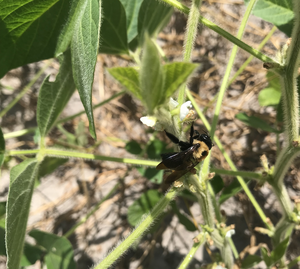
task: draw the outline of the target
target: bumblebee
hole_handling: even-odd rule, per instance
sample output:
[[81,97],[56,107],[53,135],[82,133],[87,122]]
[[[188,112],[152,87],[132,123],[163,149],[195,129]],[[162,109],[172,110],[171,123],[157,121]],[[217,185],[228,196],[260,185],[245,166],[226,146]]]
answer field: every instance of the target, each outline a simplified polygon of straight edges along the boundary
[[194,131],[194,128],[192,124],[190,131],[190,135],[189,142],[180,141],[179,139],[172,134],[165,131],[165,132],[168,137],[173,143],[178,144],[181,151],[180,152],[176,152],[161,154],[162,162],[157,165],[156,169],[161,170],[175,170],[169,175],[168,175],[165,181],[167,183],[172,183],[180,178],[189,172],[196,174],[196,170],[194,167],[206,158],[213,145],[211,138],[208,134],[201,134],[197,131]]

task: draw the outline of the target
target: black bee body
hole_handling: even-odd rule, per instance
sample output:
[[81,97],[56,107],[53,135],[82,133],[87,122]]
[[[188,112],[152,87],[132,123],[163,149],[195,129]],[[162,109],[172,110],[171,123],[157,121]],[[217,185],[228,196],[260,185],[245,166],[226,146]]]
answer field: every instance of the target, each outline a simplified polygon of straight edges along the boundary
[[[195,132],[192,124],[190,132],[190,137],[189,142],[180,141],[177,137],[165,131],[166,134],[173,143],[178,144],[181,151],[180,152],[176,152],[161,154],[162,159],[161,163],[157,165],[156,169],[160,170],[164,170],[169,169],[174,170],[165,180],[166,183],[171,183],[177,180],[184,175],[189,172],[195,173],[196,172],[194,167],[199,163],[205,159],[213,145],[210,137],[206,134],[200,134],[196,130]],[[196,134],[194,136],[194,131]]]

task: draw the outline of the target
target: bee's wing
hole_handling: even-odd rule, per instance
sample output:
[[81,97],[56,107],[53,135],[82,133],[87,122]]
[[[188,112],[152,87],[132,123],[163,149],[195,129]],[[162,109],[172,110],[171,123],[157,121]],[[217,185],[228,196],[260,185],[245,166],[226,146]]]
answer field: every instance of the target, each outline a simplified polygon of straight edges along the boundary
[[156,169],[161,170],[167,169],[178,170],[183,170],[187,169],[187,162],[189,161],[193,154],[194,150],[194,145],[186,150],[181,152],[175,152],[171,153],[161,154],[162,160],[162,161],[156,168]]

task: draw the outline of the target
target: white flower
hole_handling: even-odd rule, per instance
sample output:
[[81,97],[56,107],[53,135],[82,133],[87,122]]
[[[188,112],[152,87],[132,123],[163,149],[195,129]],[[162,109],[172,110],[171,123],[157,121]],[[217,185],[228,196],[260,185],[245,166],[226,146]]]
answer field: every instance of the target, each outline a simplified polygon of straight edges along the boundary
[[228,231],[227,232],[225,236],[225,237],[229,238],[233,235],[235,234],[235,230],[233,229],[232,229]]
[[214,268],[217,269],[227,269],[223,267],[219,265],[218,265]]
[[192,109],[193,107],[191,103],[191,101],[188,101],[183,104],[182,105],[180,108],[180,120],[183,121],[184,119],[188,114],[191,108]]
[[169,101],[169,108],[171,112],[173,110],[178,106],[178,102],[171,97]]
[[153,116],[144,116],[146,117],[141,117],[140,119],[142,123],[150,127],[154,127],[157,121],[157,118]]

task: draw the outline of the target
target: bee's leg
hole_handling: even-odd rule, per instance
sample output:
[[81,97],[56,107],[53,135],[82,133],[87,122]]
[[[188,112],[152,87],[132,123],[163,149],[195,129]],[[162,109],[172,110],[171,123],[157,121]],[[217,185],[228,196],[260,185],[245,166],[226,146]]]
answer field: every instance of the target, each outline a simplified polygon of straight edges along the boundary
[[181,151],[183,151],[187,149],[191,146],[189,143],[181,141],[176,137],[172,134],[165,131],[166,134],[170,140],[174,143],[179,145]]
[[193,143],[193,138],[194,140],[193,134],[194,136],[194,130],[193,123],[192,123],[190,131],[190,145],[194,144]]
[[199,140],[200,138],[200,134],[196,129],[195,131],[196,135],[192,138],[195,139]]
[[165,131],[166,134],[171,141],[176,144],[179,144],[180,140],[172,134]]

